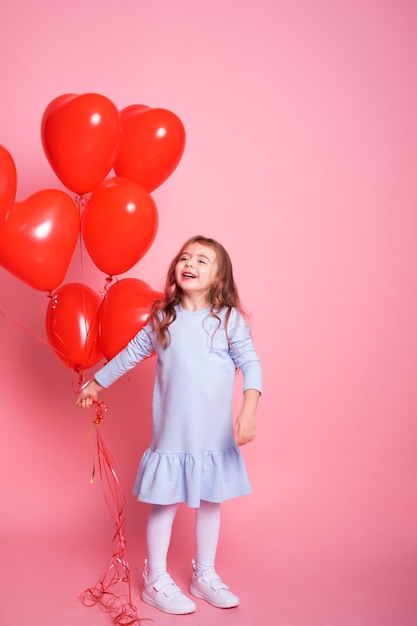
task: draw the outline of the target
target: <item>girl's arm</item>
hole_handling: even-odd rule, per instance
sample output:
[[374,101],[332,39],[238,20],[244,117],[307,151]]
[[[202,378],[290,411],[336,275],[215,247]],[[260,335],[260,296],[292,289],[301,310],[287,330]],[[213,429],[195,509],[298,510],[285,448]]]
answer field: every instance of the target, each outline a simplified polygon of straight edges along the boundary
[[[79,408],[90,408],[97,400],[99,392],[108,387],[145,358],[151,355],[154,349],[150,335],[150,326],[148,325],[140,330],[132,340],[126,346],[95,374],[96,378],[94,378],[83,387],[75,403]],[[98,377],[103,384],[98,383]]]
[[261,393],[255,389],[247,389],[244,393],[242,408],[236,420],[234,427],[234,435],[236,438],[237,445],[243,445],[250,442],[255,438],[256,432],[256,427],[255,418],[258,401]]

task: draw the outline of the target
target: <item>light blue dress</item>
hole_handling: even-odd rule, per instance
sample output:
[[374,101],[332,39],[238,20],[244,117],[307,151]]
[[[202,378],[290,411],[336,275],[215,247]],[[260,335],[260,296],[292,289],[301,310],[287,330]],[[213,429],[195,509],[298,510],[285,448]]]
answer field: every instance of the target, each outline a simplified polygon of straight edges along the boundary
[[231,498],[249,494],[251,489],[242,456],[233,436],[232,407],[236,367],[243,373],[243,389],[258,389],[261,393],[262,377],[260,362],[255,350],[247,323],[237,309],[232,309],[228,325],[229,346],[224,325],[226,307],[219,314],[221,325],[209,313],[209,309],[190,311],[177,307],[177,318],[169,327],[171,338],[169,346],[165,349],[160,345],[151,326],[147,325],[130,341],[128,345],[96,374],[95,378],[103,387],[107,387],[155,350],[157,359],[153,398],[153,431],[151,444],[142,457],[133,491],[139,501],[165,505],[184,502],[191,507],[199,507],[201,500],[218,503]]

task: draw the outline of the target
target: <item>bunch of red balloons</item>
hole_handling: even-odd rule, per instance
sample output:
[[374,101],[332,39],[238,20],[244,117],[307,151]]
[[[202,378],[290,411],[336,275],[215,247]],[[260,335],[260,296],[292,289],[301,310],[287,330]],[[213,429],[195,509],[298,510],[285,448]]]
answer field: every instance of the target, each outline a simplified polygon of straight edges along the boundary
[[[141,105],[131,105],[120,111],[107,97],[95,93],[65,94],[57,97],[45,109],[41,124],[41,139],[46,158],[57,176],[66,188],[75,194],[75,199],[60,189],[42,189],[23,201],[16,202],[17,177],[15,164],[9,152],[0,144],[0,265],[32,288],[47,292],[50,298],[46,315],[46,331],[50,345],[65,364],[81,374],[104,357],[110,360],[147,321],[152,303],[161,295],[140,279],[128,278],[112,282],[113,278],[128,271],[147,253],[155,238],[158,226],[158,212],[151,193],[169,177],[178,165],[185,147],[185,131],[181,120],[169,110]],[[107,277],[108,286],[103,296],[81,283],[63,284],[80,235],[93,262]]]

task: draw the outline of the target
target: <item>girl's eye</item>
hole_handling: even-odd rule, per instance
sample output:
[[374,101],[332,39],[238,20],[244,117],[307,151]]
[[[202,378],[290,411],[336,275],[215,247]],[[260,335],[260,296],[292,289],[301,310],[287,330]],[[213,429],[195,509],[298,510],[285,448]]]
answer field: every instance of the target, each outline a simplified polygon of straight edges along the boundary
[[202,259],[201,260],[200,258],[199,263],[206,264],[206,261]]

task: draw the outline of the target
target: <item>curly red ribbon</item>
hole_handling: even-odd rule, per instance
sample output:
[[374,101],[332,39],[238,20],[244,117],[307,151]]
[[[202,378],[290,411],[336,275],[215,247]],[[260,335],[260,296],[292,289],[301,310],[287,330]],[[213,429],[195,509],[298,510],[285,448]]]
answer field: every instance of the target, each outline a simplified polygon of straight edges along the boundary
[[[124,492],[117,473],[115,462],[105,444],[98,428],[108,407],[103,403],[93,402],[97,409],[93,428],[96,432],[98,465],[105,499],[109,513],[115,524],[116,530],[112,543],[112,555],[108,567],[94,586],[87,589],[80,596],[84,606],[92,606],[97,605],[111,616],[114,624],[128,626],[140,624],[142,618],[138,618],[136,606],[132,603],[129,566],[126,556],[126,540],[124,534],[126,501]],[[127,593],[118,596],[112,588],[119,583],[127,583]],[[94,480],[95,468],[93,472],[91,482]]]

